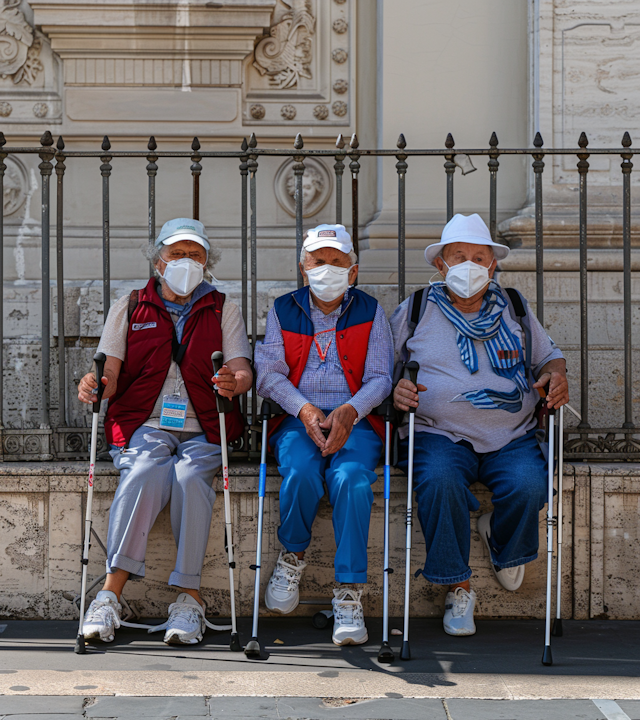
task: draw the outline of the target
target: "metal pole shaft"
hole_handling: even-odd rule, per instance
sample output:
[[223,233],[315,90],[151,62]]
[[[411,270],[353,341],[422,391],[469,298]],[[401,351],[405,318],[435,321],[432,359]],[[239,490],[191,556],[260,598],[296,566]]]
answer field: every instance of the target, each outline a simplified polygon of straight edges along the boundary
[[409,432],[408,465],[407,504],[406,515],[405,572],[404,615],[404,619],[403,638],[404,642],[408,642],[409,638],[410,583],[411,573],[412,513],[413,491],[413,483],[415,420],[415,413],[409,414]]
[[564,409],[562,406],[558,412],[558,488],[557,511],[557,555],[556,578],[556,618],[560,619],[562,611],[561,597],[562,595],[562,557],[563,535],[563,503],[564,451]]
[[64,427],[69,425],[66,409],[66,366],[64,304],[64,264],[63,227],[64,223],[63,186],[65,167],[65,155],[61,152],[64,147],[63,140],[59,138],[56,156],[57,192],[56,223],[57,286],[58,356],[59,424]]
[[389,536],[390,510],[390,470],[391,460],[390,456],[391,436],[391,424],[387,421],[385,424],[385,456],[384,479],[384,554],[383,563],[384,563],[383,574],[383,642],[388,642],[389,634]]
[[227,541],[227,548],[229,571],[231,616],[232,630],[233,635],[237,632],[236,625],[235,589],[234,580],[234,557],[231,512],[228,467],[228,450],[226,430],[225,412],[219,412],[220,442],[222,454],[223,485],[225,520],[225,529]]
[[266,475],[268,419],[265,417],[262,424],[262,436],[261,459],[259,482],[259,498],[258,519],[256,553],[256,570],[254,592],[253,622],[252,629],[252,637],[257,637],[258,633],[259,605],[262,547],[264,502],[266,487]]
[[551,598],[552,590],[551,585],[553,554],[553,487],[555,450],[554,445],[554,415],[550,414],[548,417],[549,423],[548,476],[547,532],[547,575],[546,598],[545,637],[545,646],[550,647],[551,629]]

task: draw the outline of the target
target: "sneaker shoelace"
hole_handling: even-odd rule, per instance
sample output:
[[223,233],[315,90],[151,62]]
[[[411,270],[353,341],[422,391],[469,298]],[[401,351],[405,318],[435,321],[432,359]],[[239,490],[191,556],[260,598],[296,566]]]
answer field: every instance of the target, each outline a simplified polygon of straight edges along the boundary
[[198,622],[198,616],[203,620],[205,625],[211,629],[217,631],[224,631],[232,629],[232,625],[216,625],[206,620],[204,608],[200,604],[194,605],[183,603],[172,603],[169,607],[168,612],[169,616],[167,621],[161,624],[152,626],[137,625],[136,627],[143,627],[147,628],[149,633],[165,630],[171,625],[181,630],[189,631],[191,623]]
[[334,620],[340,624],[358,624],[364,621],[362,604],[360,603],[361,591],[357,593],[350,590],[345,590],[335,596],[333,604],[334,616]]
[[463,588],[457,588],[454,593],[454,600],[451,607],[453,617],[459,617],[465,614],[471,597]]
[[281,558],[279,558],[274,572],[272,576],[271,581],[276,588],[280,590],[285,590],[289,592],[296,589],[299,583],[302,573],[303,567],[295,567],[288,564]]
[[112,602],[108,601],[93,600],[88,609],[84,622],[85,624],[100,623],[107,625],[111,623],[116,628],[120,628],[120,619],[116,607]]

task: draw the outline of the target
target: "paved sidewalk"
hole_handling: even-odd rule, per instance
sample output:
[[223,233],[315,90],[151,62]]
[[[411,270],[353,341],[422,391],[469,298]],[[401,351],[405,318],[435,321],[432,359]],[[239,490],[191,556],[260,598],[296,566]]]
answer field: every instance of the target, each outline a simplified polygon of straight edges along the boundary
[[[411,623],[413,660],[388,666],[379,665],[376,658],[380,642],[379,621],[369,621],[370,641],[365,646],[338,648],[331,643],[330,630],[315,630],[307,618],[264,618],[261,622],[261,638],[270,657],[263,661],[248,661],[242,653],[230,653],[227,634],[208,633],[201,647],[165,647],[160,636],[133,629],[120,629],[114,644],[93,646],[85,657],[73,653],[76,623],[0,621],[0,718],[40,720],[72,718],[232,718],[368,720],[557,720],[640,720],[640,622],[565,622],[565,637],[553,639],[554,665],[548,669],[541,665],[543,626],[540,621],[478,621],[478,634],[470,638],[451,638],[443,633],[440,620],[416,620]],[[238,627],[245,642],[250,636],[250,620],[242,618]],[[400,637],[392,636],[392,646],[399,649]],[[397,619],[390,627],[401,627]]]

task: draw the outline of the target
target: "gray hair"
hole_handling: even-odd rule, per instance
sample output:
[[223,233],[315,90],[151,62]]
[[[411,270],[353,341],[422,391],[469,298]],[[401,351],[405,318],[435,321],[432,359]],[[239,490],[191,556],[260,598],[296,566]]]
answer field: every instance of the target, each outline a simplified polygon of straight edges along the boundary
[[[354,265],[358,264],[358,258],[357,254],[353,251],[348,253],[351,264]],[[300,255],[300,263],[304,269],[306,257],[307,252],[303,246]]]
[[[158,246],[149,244],[142,247],[142,253],[155,269],[158,260],[163,259],[161,256],[161,250],[167,246],[162,245]],[[215,247],[211,247],[207,253],[207,260],[204,267],[204,273],[213,276],[213,270],[215,266],[221,259],[221,251]]]

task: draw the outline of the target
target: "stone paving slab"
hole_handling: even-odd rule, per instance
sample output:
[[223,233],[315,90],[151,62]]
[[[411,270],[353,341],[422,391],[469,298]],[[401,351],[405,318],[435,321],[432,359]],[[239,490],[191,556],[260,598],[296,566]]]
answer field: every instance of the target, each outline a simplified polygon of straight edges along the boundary
[[[307,718],[315,720],[387,720],[391,718],[395,720],[448,720],[442,701],[438,699],[420,699],[398,698],[371,699],[357,702],[353,704],[327,703],[320,698],[277,698],[278,718]],[[222,714],[215,717],[223,718]]]
[[130,716],[139,718],[146,717],[159,718],[164,716],[171,717],[182,715],[205,717],[209,715],[209,709],[205,697],[107,697],[97,697],[95,703],[85,708],[85,717],[90,718],[109,718],[125,716]]
[[52,713],[39,713],[37,714],[22,714],[0,715],[0,720],[79,720],[84,717],[81,713],[70,714],[64,713],[65,714]]
[[600,720],[606,720],[605,716],[601,713],[591,700],[509,700],[505,701],[450,699],[446,701],[451,720]]
[[75,696],[59,697],[49,695],[45,696],[31,695],[27,697],[22,697],[18,695],[4,695],[0,697],[0,715],[22,714],[26,715],[40,713],[66,714],[81,713],[83,709],[84,698],[80,696]]
[[[619,700],[618,703],[621,709],[629,716],[631,720],[640,720],[640,701],[636,700]],[[639,673],[640,675],[640,668]],[[640,666],[640,660],[639,663]]]

